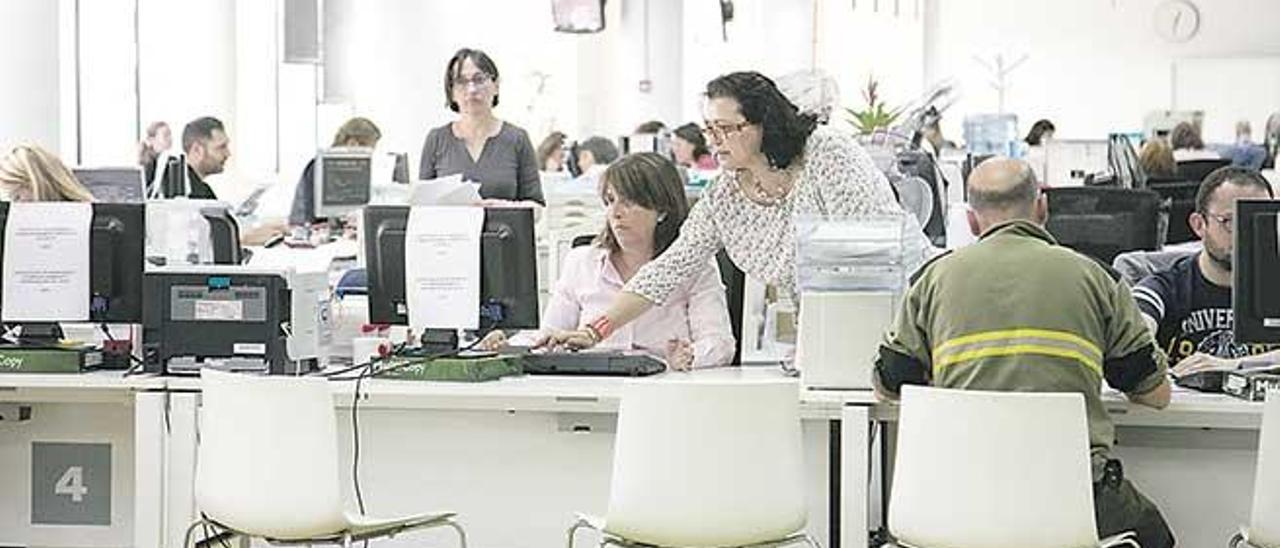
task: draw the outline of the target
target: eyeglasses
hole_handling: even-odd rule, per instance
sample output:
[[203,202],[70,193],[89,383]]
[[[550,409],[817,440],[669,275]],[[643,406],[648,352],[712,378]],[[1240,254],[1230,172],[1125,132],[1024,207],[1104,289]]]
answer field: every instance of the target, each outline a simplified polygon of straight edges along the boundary
[[469,78],[460,75],[453,81],[453,86],[458,89],[464,89],[469,84],[479,87],[483,87],[491,83],[493,79],[489,74],[482,72],[477,72]]
[[1220,225],[1226,232],[1233,232],[1233,223],[1234,217],[1230,215],[1212,214],[1207,212],[1203,213],[1204,217],[1212,220]]
[[752,124],[745,121],[734,124],[713,124],[707,123],[701,129],[703,135],[709,139],[716,140],[722,140],[738,133]]

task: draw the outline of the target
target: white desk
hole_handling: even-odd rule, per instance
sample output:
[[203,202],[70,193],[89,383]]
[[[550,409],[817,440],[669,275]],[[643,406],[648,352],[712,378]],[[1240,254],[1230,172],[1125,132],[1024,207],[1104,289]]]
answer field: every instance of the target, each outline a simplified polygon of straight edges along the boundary
[[[162,513],[156,498],[141,495],[160,488],[151,472],[163,465],[164,455],[158,451],[163,430],[163,406],[144,406],[137,398],[146,391],[164,389],[164,379],[141,377],[122,378],[120,371],[77,375],[0,374],[0,403],[31,407],[30,421],[0,423],[0,520],[0,545],[110,547],[145,545],[136,542],[135,530],[155,526]],[[101,526],[33,524],[33,490],[52,491],[53,485],[33,485],[33,452],[38,444],[107,444],[110,464],[99,469],[86,462],[84,469],[83,486],[96,485],[92,475],[108,470],[109,523]],[[92,504],[97,493],[89,492],[81,495]],[[53,499],[71,500],[74,496],[50,494]],[[159,402],[164,392],[152,392]]]
[[[478,384],[375,380],[366,384],[360,406],[363,492],[371,513],[447,508],[459,511],[476,547],[559,545],[573,511],[603,512],[607,499],[615,416],[623,382],[616,378],[523,377]],[[82,375],[0,375],[0,402],[21,402],[33,405],[33,421],[0,425],[0,486],[0,544],[67,546],[176,546],[194,515],[193,488],[199,380],[191,378],[119,377],[119,372]],[[1120,432],[1116,454],[1125,461],[1127,474],[1162,508],[1184,546],[1215,546],[1247,519],[1261,406],[1218,395],[1177,392],[1173,404],[1163,412],[1132,406],[1115,394],[1105,397]],[[869,392],[805,392],[801,397],[812,531],[828,545],[829,486],[838,479],[839,546],[866,546],[866,530],[881,523],[878,483],[846,480],[878,475],[878,451],[872,447],[873,425],[891,423],[896,417],[895,405],[875,405]],[[113,444],[112,524],[107,527],[29,526],[30,484],[16,479],[30,477],[30,441],[86,441]],[[350,463],[352,382],[333,383],[344,461]],[[700,371],[694,376],[749,381],[780,377],[773,367]],[[832,467],[832,439],[843,449]],[[350,468],[344,466],[342,482],[350,490]],[[663,382],[663,375],[644,382]]]

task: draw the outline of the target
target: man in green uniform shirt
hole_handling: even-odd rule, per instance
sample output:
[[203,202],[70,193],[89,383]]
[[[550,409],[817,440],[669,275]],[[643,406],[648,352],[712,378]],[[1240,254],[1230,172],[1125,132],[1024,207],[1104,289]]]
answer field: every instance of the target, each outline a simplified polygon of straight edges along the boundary
[[1165,358],[1156,346],[1126,285],[1093,260],[1059,245],[1043,227],[1048,215],[1047,203],[1029,166],[1020,160],[997,158],[982,163],[969,177],[969,225],[979,242],[937,259],[922,268],[906,294],[894,326],[880,349],[874,380],[881,395],[896,397],[904,383],[959,389],[1036,392],[1078,392],[1084,394],[1092,454],[1095,510],[1100,537],[1135,530],[1143,548],[1173,547],[1173,536],[1158,509],[1125,478],[1119,462],[1108,456],[1116,433],[1100,398],[1101,381],[1126,394],[1133,403],[1163,409],[1171,399]]

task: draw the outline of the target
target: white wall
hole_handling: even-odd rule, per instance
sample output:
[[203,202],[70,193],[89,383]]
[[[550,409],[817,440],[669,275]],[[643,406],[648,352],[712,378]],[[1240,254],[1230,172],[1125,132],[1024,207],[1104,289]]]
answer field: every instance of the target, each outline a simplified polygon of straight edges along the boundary
[[57,153],[61,148],[61,116],[59,60],[61,28],[59,24],[59,2],[44,0],[6,0],[0,3],[0,66],[4,67],[5,81],[0,87],[0,145],[4,150],[20,141],[33,141]]
[[[1027,62],[1014,73],[1006,109],[1018,115],[1024,132],[1037,118],[1052,118],[1061,137],[1102,138],[1108,131],[1141,129],[1146,112],[1172,106],[1171,67],[1177,59],[1230,55],[1280,53],[1280,34],[1273,31],[1280,18],[1280,2],[1273,0],[1198,0],[1202,20],[1199,34],[1186,44],[1172,44],[1161,39],[1154,29],[1154,11],[1160,0],[930,0],[936,13],[929,17],[925,77],[929,83],[953,76],[962,87],[963,99],[946,114],[944,129],[952,138],[959,138],[963,114],[995,111],[996,99],[973,55],[989,57],[1001,52],[1010,58],[1027,53]],[[1178,105],[1204,109],[1210,119],[1224,104]],[[1249,81],[1222,82],[1222,86],[1249,86]],[[1254,120],[1255,129],[1264,121]]]

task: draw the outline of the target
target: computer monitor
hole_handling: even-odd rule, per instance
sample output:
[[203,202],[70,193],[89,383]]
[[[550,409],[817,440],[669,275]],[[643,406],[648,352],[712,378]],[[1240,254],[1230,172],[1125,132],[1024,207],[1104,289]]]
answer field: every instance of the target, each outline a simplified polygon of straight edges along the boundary
[[1198,181],[1188,181],[1174,176],[1174,178],[1148,178],[1147,183],[1147,188],[1157,193],[1164,201],[1168,202],[1168,229],[1165,244],[1176,244],[1196,240],[1197,238],[1189,223],[1189,217],[1195,208],[1195,197],[1200,186]]
[[1235,248],[1234,252],[1232,306],[1234,319],[1233,332],[1236,342],[1246,344],[1280,344],[1280,282],[1280,228],[1276,225],[1280,215],[1280,200],[1241,200],[1236,203],[1234,226]]
[[145,203],[144,183],[141,169],[133,167],[116,167],[114,168],[77,168],[72,171],[74,175],[80,183],[88,189],[97,203]]
[[1158,250],[1162,244],[1160,198],[1155,192],[1144,189],[1128,189],[1108,187],[1047,188],[1048,208],[1047,230],[1063,245],[1110,265],[1118,253],[1135,250]]
[[372,150],[365,148],[340,147],[322,150],[317,153],[314,172],[314,182],[315,216],[320,217],[338,217],[359,209],[370,203],[372,172]]
[[[479,324],[482,328],[532,329],[538,327],[538,290],[533,211],[526,208],[486,208],[481,241],[481,296],[478,304]],[[405,240],[410,208],[406,206],[369,206],[364,209],[362,226],[368,279],[369,318],[371,323],[404,325],[408,323],[405,272]]]
[[1045,184],[1054,187],[1083,186],[1089,175],[1109,171],[1108,156],[1109,142],[1105,140],[1077,140],[1055,139],[1047,142],[1044,146],[1043,166],[1033,166]]
[[[90,323],[142,323],[143,282],[145,235],[145,217],[143,204],[114,204],[94,203],[90,239]],[[0,234],[7,226],[9,203],[0,202]],[[0,263],[4,260],[4,238],[0,236]],[[84,321],[86,318],[64,318],[69,322]],[[11,321],[23,322],[20,317]]]

